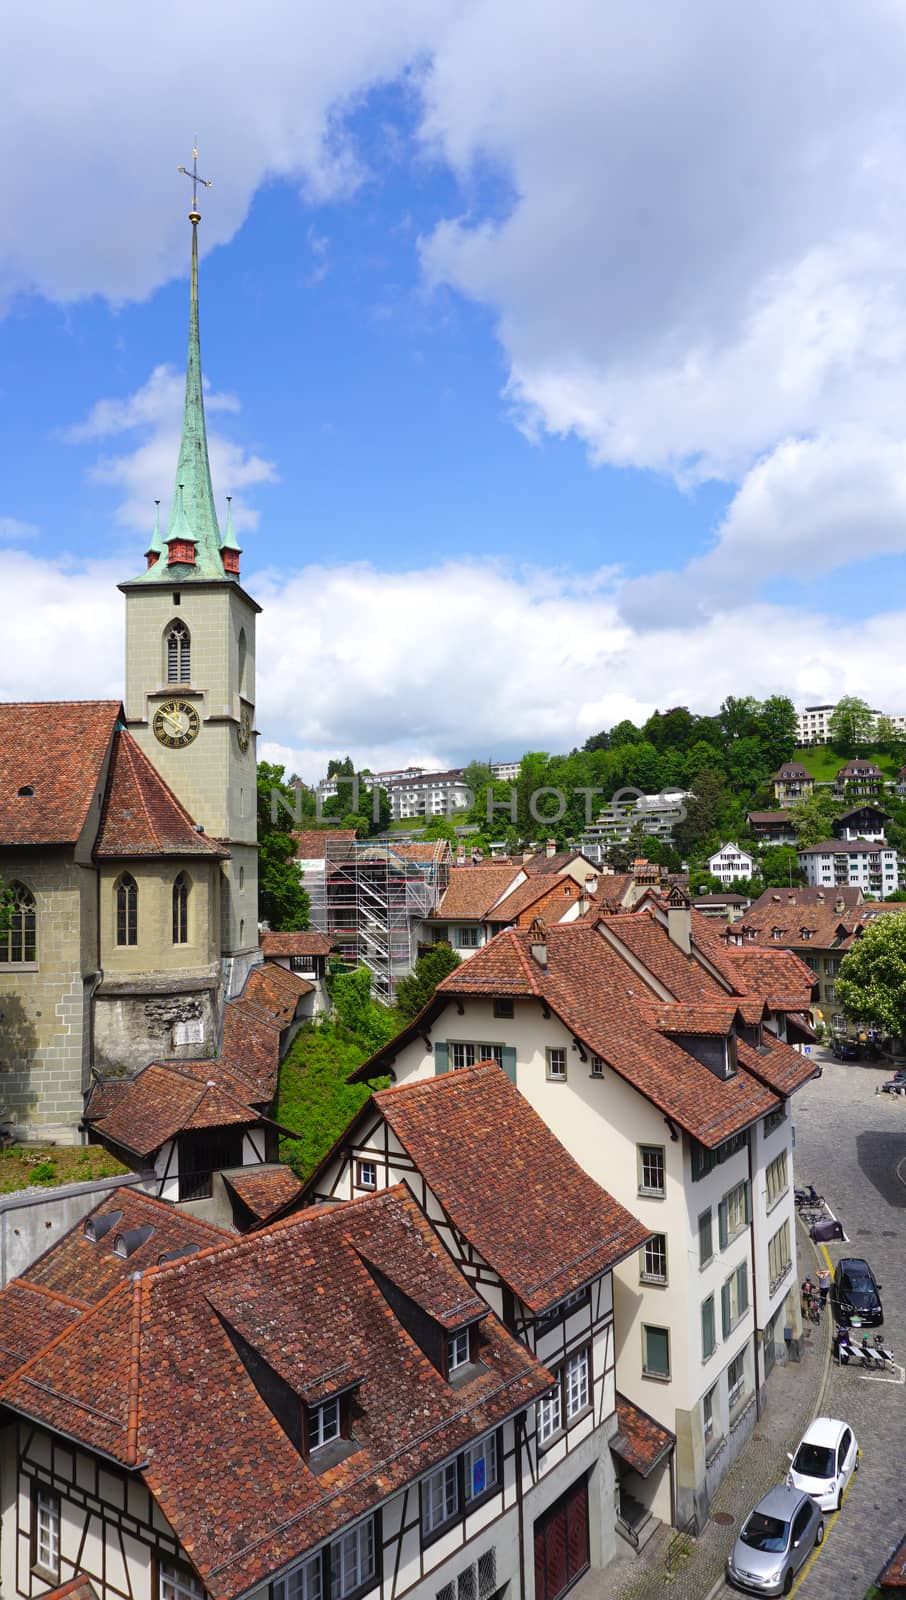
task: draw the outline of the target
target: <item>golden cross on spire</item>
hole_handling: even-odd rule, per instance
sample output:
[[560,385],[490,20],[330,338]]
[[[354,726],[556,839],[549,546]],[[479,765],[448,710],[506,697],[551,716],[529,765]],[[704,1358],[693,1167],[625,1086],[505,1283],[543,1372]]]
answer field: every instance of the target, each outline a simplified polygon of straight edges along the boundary
[[178,172],[190,178],[193,184],[193,191],[192,210],[189,214],[189,220],[195,224],[200,220],[200,214],[197,203],[197,188],[199,184],[206,188],[212,187],[212,180],[206,180],[197,173],[197,160],[198,156],[197,145],[193,143],[193,166],[191,170],[181,165],[177,168]]

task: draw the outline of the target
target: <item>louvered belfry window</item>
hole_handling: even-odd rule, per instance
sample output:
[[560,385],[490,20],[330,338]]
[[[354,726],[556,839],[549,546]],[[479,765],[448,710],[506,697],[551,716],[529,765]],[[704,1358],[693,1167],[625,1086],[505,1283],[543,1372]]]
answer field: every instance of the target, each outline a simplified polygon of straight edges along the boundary
[[187,684],[191,681],[191,653],[189,629],[180,621],[174,621],[167,632],[167,682]]

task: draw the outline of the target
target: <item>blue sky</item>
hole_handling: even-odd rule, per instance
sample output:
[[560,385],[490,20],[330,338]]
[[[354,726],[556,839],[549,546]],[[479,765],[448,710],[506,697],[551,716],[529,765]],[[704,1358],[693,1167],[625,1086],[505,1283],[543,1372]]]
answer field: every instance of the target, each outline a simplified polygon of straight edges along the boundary
[[314,777],[328,754],[347,750],[370,764],[571,747],[602,725],[681,701],[711,710],[725,693],[788,691],[798,702],[854,691],[893,710],[906,709],[900,649],[906,540],[904,213],[903,18],[873,0],[829,30],[818,4],[737,18],[715,3],[659,5],[660,31],[643,30],[629,1],[518,7],[513,0],[358,0],[340,37],[322,0],[300,17],[284,0],[270,0],[256,29],[240,6],[201,4],[189,22],[208,52],[199,75],[186,74],[147,19],[110,34],[99,2],[95,37],[80,41],[63,5],[43,0],[54,49],[42,73],[21,32],[21,90],[0,114],[0,139],[33,152],[32,180],[9,167],[0,212],[0,573],[21,596],[0,688],[6,698],[113,693],[121,675],[115,582],[139,568],[155,494],[170,503],[186,332],[189,186],[175,173],[200,125],[200,170],[216,180],[202,201],[202,337],[216,493],[235,493],[247,582],[263,599],[259,696],[263,751]]

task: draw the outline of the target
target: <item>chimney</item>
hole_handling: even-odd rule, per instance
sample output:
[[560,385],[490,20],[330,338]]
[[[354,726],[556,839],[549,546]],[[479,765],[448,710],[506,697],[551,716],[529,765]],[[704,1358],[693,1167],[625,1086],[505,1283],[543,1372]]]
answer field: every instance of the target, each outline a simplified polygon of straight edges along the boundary
[[846,910],[845,901],[843,898],[838,898],[835,904],[835,912],[841,914]]
[[691,907],[687,904],[669,904],[667,912],[669,938],[687,955],[691,954]]
[[529,849],[523,849],[522,854],[522,861],[526,862],[532,859],[533,852]]
[[545,852],[547,858],[551,858],[556,854],[557,848],[555,840],[550,838],[546,841]]
[[548,962],[548,956],[546,926],[541,918],[534,918],[530,928],[530,949],[532,957],[538,966],[542,968],[547,968]]
[[585,895],[589,898],[593,898],[597,887],[597,877],[592,874],[588,874],[585,879],[584,890]]

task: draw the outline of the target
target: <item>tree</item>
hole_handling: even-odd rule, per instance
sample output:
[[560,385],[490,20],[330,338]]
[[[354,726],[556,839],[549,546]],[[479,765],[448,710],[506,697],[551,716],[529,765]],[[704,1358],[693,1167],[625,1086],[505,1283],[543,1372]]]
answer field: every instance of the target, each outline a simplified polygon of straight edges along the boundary
[[853,947],[843,959],[836,983],[836,995],[846,1015],[856,1022],[873,1023],[895,1038],[906,1036],[906,914],[889,913],[878,917],[877,921],[865,925]]
[[789,816],[800,847],[807,847],[824,842],[831,836],[833,824],[841,808],[839,800],[826,791],[817,791],[805,796],[795,805],[789,808]]
[[286,780],[284,767],[262,762],[257,769],[259,865],[259,893],[258,916],[275,931],[293,931],[307,928],[310,914],[310,899],[302,884],[302,872],[296,857],[291,818],[283,808],[279,808],[276,822],[272,818],[272,795],[274,791],[293,806],[296,792]]
[[589,737],[582,748],[585,753],[592,753],[598,751],[607,751],[610,747],[610,735],[605,729]]
[[767,768],[769,772],[775,771],[794,754],[798,733],[798,719],[792,701],[784,696],[775,695],[768,698],[762,703],[757,721],[757,734],[761,742]]
[[873,715],[865,700],[851,696],[843,696],[836,705],[828,720],[828,727],[830,742],[838,753],[852,757],[871,740],[873,729]]
[[410,1020],[431,1000],[438,984],[461,964],[460,958],[447,943],[441,943],[419,957],[411,974],[400,980],[397,986],[397,1009],[403,1022]]
[[798,857],[796,847],[782,845],[769,847],[763,853],[760,864],[760,873],[765,887],[788,887],[801,881],[801,874],[798,863]]
[[438,815],[431,818],[427,825],[421,832],[421,837],[426,840],[445,840],[453,846],[458,842],[458,836],[452,822],[442,815]]
[[628,719],[624,719],[613,727],[610,731],[610,749],[617,749],[624,745],[639,743],[643,736],[639,729]]
[[747,738],[758,734],[762,707],[754,697],[748,696],[737,698],[729,695],[721,705],[718,716],[724,736],[729,741]]
[[674,827],[674,842],[685,856],[716,833],[728,798],[728,792],[724,776],[719,772],[704,767],[698,774],[695,785],[695,792],[686,803],[686,817]]
[[327,774],[328,779],[336,777],[353,777],[355,772],[354,766],[351,758],[347,756],[343,758],[331,758],[328,763]]
[[906,738],[902,729],[898,728],[889,716],[883,715],[878,717],[873,734],[875,747],[896,760],[901,762],[906,751]]
[[475,795],[492,781],[493,775],[490,763],[477,760],[473,760],[467,764],[462,773],[463,780]]

